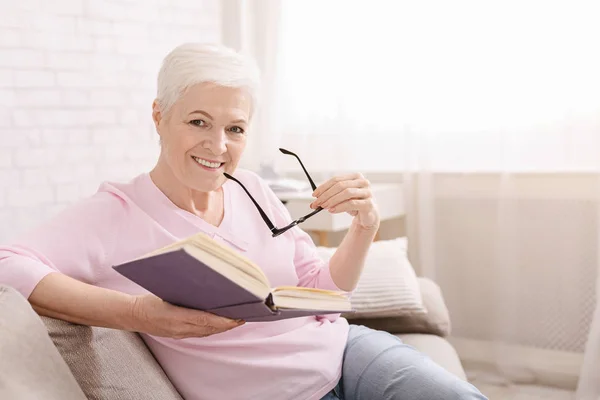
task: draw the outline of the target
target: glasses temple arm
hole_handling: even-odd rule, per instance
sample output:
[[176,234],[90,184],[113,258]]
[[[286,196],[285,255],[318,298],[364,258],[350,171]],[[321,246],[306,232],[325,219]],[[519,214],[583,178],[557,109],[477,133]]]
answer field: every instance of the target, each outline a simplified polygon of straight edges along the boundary
[[256,201],[241,182],[229,174],[228,173],[224,173],[225,177],[232,180],[241,186],[242,188],[247,194],[259,212],[262,218],[267,225],[271,231],[273,231],[277,229],[257,202]]
[[308,179],[313,190],[316,190],[316,186],[305,167],[302,162],[300,158],[294,153],[288,150],[282,149],[280,147],[280,151],[285,154],[294,156],[297,159],[301,166],[305,174]]

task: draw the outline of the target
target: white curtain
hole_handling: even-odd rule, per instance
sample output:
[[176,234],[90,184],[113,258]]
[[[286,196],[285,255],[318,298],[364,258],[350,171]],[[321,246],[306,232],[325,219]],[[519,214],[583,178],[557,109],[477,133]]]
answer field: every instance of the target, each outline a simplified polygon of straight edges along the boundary
[[[600,301],[597,301],[588,340],[585,351],[583,363],[576,393],[576,400],[600,400]],[[598,262],[599,270],[596,283],[596,297],[600,298],[600,250],[598,250]],[[600,226],[600,201],[598,204],[598,226]],[[599,234],[597,248],[600,249],[600,235]],[[600,179],[598,182],[598,191],[600,194]]]
[[250,55],[256,60],[261,72],[260,102],[252,123],[251,139],[240,163],[241,167],[256,170],[263,164],[271,165],[276,153],[281,134],[275,127],[276,120],[273,106],[277,104],[275,99],[276,87],[280,79],[278,75],[279,70],[277,53],[281,51],[281,43],[278,39],[281,28],[282,3],[277,1],[235,0],[222,0],[220,4],[222,9],[222,40],[224,44],[237,50]]
[[[593,319],[593,324],[590,331],[589,339],[585,353],[585,356],[577,390],[576,395],[577,400],[596,400],[600,399],[600,372],[600,305],[596,305],[596,310]],[[597,284],[597,293],[600,293],[600,277]]]
[[[256,2],[239,0],[241,20],[254,21],[268,15],[258,24],[246,23],[230,29],[271,49],[254,51],[266,70],[268,94],[259,128],[252,131],[256,142],[247,165],[256,168],[260,162],[272,163],[281,171],[297,171],[296,161],[277,156],[276,147],[286,147],[298,153],[310,170],[329,174],[348,171],[403,173],[407,199],[407,227],[412,257],[419,274],[433,278],[441,285],[452,316],[454,343],[467,360],[480,351],[507,382],[552,381],[552,369],[544,376],[544,364],[570,362],[567,374],[581,372],[578,399],[596,399],[600,394],[600,310],[592,323],[600,279],[600,51],[599,3],[578,1],[311,1]],[[236,14],[225,10],[224,21]]]

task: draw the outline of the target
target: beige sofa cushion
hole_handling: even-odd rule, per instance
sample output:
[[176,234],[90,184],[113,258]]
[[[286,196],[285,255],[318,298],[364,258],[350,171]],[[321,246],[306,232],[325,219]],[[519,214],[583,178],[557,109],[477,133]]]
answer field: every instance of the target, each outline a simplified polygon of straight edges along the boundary
[[69,369],[67,365],[51,341],[43,323],[25,298],[15,289],[5,286],[0,286],[0,399],[39,400],[86,400],[85,396]]
[[431,280],[426,278],[418,278],[421,293],[424,306],[427,310],[426,315],[420,312],[416,313],[386,318],[366,318],[354,319],[350,317],[348,319],[350,323],[364,325],[374,329],[383,330],[393,333],[417,333],[432,334],[444,337],[449,336],[451,329],[450,316],[441,291],[439,286]]
[[83,326],[47,317],[42,318],[54,343],[69,366],[79,384],[89,399],[102,400],[178,400],[182,399],[139,335],[135,333],[105,328]]
[[452,345],[445,339],[436,335],[418,334],[398,334],[394,336],[398,336],[404,343],[413,347],[430,357],[435,362],[450,372],[462,379],[467,380],[466,375],[456,351]]

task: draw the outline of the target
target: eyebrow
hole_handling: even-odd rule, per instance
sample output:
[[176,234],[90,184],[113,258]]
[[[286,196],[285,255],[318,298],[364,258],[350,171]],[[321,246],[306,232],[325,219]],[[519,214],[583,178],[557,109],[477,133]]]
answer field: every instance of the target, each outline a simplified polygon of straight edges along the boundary
[[211,115],[204,111],[200,110],[194,110],[196,111],[192,111],[189,115],[191,115],[197,113],[202,114],[208,118],[212,120],[214,119]]
[[[200,110],[196,110],[189,113],[189,115],[190,115],[198,113],[201,114],[205,116],[211,120],[214,120],[214,118],[208,113],[204,111]],[[231,122],[232,123],[242,123],[247,124],[247,122],[245,119],[241,118],[242,119],[237,119]]]

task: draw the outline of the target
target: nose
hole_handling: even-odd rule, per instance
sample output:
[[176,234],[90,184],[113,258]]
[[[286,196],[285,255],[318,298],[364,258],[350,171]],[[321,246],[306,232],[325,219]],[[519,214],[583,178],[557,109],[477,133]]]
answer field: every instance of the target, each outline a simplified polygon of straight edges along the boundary
[[224,154],[227,150],[227,145],[228,139],[227,134],[223,128],[219,128],[214,130],[206,140],[203,146],[204,148],[209,150],[215,155],[220,155]]

